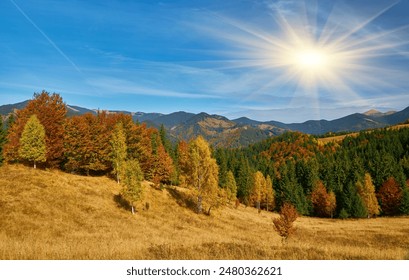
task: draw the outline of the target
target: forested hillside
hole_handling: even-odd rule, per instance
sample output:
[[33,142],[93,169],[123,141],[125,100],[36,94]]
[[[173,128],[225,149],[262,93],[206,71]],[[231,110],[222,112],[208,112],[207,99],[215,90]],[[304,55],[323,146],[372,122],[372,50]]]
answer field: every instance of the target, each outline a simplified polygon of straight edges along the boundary
[[[146,178],[160,188],[166,185],[178,185],[192,190],[198,213],[204,212],[210,215],[212,209],[219,208],[238,199],[241,203],[268,211],[279,210],[285,202],[292,203],[300,214],[323,217],[355,218],[372,217],[379,215],[396,215],[409,214],[409,127],[393,130],[383,129],[360,133],[353,137],[345,137],[342,141],[324,143],[313,136],[296,132],[288,132],[243,148],[213,148],[200,136],[188,142],[180,141],[174,145],[168,138],[165,129],[148,128],[145,124],[135,123],[130,115],[100,111],[96,114],[87,114],[76,116],[67,116],[67,108],[60,95],[43,92],[35,96],[24,108],[9,116],[6,126],[0,125],[0,162],[21,163],[36,167],[61,169],[66,172],[84,175],[109,175],[122,186],[121,196],[132,205],[140,199],[141,181]],[[229,124],[227,120],[218,119],[220,126]]]
[[251,196],[253,183],[251,174],[258,170],[266,176],[273,178],[273,188],[275,193],[276,207],[280,207],[285,201],[291,201],[297,208],[299,212],[305,215],[348,217],[368,217],[380,214],[387,215],[409,214],[409,191],[408,187],[409,169],[409,127],[396,130],[381,129],[370,132],[362,132],[353,137],[346,137],[340,142],[330,142],[323,144],[314,137],[306,134],[292,132],[286,133],[281,136],[269,139],[242,149],[218,149],[215,153],[220,166],[221,184],[226,170],[232,170],[237,180],[239,198],[245,202],[252,203]]

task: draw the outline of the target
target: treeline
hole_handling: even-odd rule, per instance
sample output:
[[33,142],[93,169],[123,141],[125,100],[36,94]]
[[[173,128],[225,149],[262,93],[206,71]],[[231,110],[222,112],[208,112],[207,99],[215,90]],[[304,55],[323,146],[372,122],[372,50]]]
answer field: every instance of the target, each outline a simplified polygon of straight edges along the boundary
[[40,165],[50,168],[58,168],[73,173],[92,175],[105,174],[113,172],[113,158],[115,153],[112,143],[114,137],[118,137],[117,125],[121,123],[121,129],[126,138],[126,158],[130,160],[137,158],[146,179],[159,183],[170,181],[173,174],[173,164],[172,159],[164,149],[159,132],[155,129],[147,128],[145,124],[134,123],[130,115],[118,114],[109,114],[103,111],[93,114],[89,113],[84,115],[66,118],[67,109],[60,95],[43,92],[39,94],[35,94],[33,98],[24,109],[18,110],[8,123],[7,136],[4,137],[2,152],[4,160],[11,163],[16,162],[26,162],[30,160],[21,156],[22,136],[28,121],[32,116],[36,116],[45,130],[45,158]]
[[286,202],[292,203],[300,214],[323,217],[355,218],[370,217],[381,215],[392,215],[409,214],[409,128],[402,128],[398,130],[388,129],[375,130],[371,132],[361,132],[357,137],[346,137],[342,142],[323,144],[316,137],[296,132],[288,132],[278,137],[268,139],[245,148],[237,149],[216,149],[215,154],[220,167],[220,182],[222,186],[225,181],[225,175],[228,170],[232,171],[236,179],[239,199],[244,203],[251,204],[251,195],[254,184],[253,173],[259,171],[273,179],[273,189],[275,194],[276,210]]
[[35,95],[25,108],[8,117],[7,125],[0,124],[0,161],[25,163],[36,166],[62,169],[67,172],[88,175],[109,175],[124,186],[123,195],[131,204],[142,196],[141,179],[149,180],[159,187],[166,183],[191,188],[197,212],[206,212],[230,202],[240,203],[268,211],[278,210],[286,203],[292,204],[300,214],[323,217],[356,218],[390,215],[409,214],[409,127],[397,130],[387,129],[364,132],[355,137],[346,137],[342,142],[323,144],[316,137],[296,132],[290,132],[243,148],[233,149],[212,149],[201,136],[188,142],[170,143],[163,127],[158,130],[139,123],[134,123],[130,115],[112,114],[103,111],[68,118],[66,106],[60,96],[43,92]]

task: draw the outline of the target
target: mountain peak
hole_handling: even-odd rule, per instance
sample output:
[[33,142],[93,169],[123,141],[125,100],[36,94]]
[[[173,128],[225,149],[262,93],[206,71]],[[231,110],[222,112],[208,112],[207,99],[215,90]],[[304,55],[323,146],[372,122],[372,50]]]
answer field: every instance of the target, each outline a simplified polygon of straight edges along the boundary
[[382,113],[379,111],[375,109],[372,109],[363,113],[364,115],[369,116],[381,115]]
[[364,113],[363,114],[363,115],[377,117],[387,116],[393,114],[397,112],[395,111],[390,111],[383,113],[375,109],[372,109]]

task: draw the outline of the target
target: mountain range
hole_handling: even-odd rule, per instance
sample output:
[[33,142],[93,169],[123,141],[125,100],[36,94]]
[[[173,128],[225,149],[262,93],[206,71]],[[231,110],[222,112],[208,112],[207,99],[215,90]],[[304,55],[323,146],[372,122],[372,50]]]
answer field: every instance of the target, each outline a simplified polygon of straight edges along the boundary
[[[217,115],[211,115],[203,112],[198,114],[183,112],[176,112],[169,114],[151,113],[120,111],[108,111],[111,113],[118,113],[131,114],[134,120],[140,122],[144,122],[149,126],[159,128],[163,125],[172,141],[175,141],[179,139],[188,140],[198,135],[202,135],[214,146],[240,147],[260,141],[269,137],[279,135],[287,131],[298,131],[303,133],[319,135],[331,132],[335,133],[342,132],[354,132],[369,129],[380,128],[404,122],[409,119],[409,106],[405,109],[397,112],[393,111],[384,113],[374,110],[363,113],[357,113],[333,120],[309,120],[302,123],[293,123],[287,124],[275,121],[270,121],[262,122],[243,117],[231,120],[223,116]],[[29,101],[25,101],[19,103],[0,106],[0,115],[5,116],[17,109],[21,109],[25,107]],[[71,105],[67,105],[68,116],[81,115],[87,113],[91,113],[95,114],[99,111]]]

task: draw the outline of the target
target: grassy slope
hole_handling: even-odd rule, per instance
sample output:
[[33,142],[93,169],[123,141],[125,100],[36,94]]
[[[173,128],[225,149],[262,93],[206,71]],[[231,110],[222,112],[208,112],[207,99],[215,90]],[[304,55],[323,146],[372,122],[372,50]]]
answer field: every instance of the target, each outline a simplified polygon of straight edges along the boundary
[[[359,132],[355,132],[347,134],[329,137],[320,138],[317,140],[324,144],[328,143],[329,142],[341,142],[344,138],[348,136],[353,137],[357,137],[355,136],[359,135]],[[409,127],[409,124],[399,124],[401,125],[396,125],[388,127],[386,128],[388,129],[399,130],[397,129],[405,128]],[[370,130],[368,131],[372,131],[374,130]],[[376,128],[375,130],[377,130]]]
[[149,201],[150,210],[142,210],[142,206],[138,207],[139,212],[135,215],[124,209],[119,207],[114,198],[119,191],[119,187],[114,181],[104,177],[81,177],[60,172],[35,170],[20,166],[2,166],[0,170],[0,259],[401,259],[409,257],[409,218],[381,218],[369,220],[350,220],[346,221],[309,218],[304,217],[297,220],[297,234],[286,244],[282,244],[280,238],[273,230],[271,219],[278,214],[264,212],[258,215],[255,209],[241,206],[237,209],[226,207],[221,211],[215,211],[212,216],[198,215],[186,206],[183,190],[175,189],[156,190],[145,183],[145,195],[144,202]]

